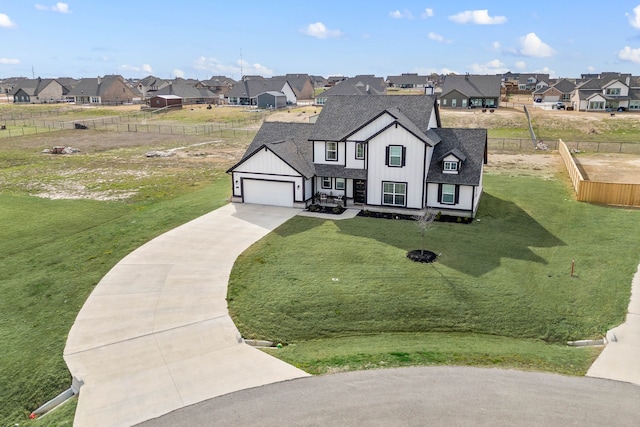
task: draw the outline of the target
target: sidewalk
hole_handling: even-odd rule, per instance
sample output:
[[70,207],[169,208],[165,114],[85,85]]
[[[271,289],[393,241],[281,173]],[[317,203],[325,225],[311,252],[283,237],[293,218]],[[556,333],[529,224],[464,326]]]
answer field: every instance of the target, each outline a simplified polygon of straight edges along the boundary
[[632,282],[631,296],[625,323],[613,329],[607,333],[608,344],[587,372],[587,376],[627,382],[640,385],[640,264]]
[[72,375],[83,381],[73,426],[128,426],[160,416],[181,407],[246,388],[307,376],[308,374],[245,344],[228,314],[226,300],[228,278],[235,259],[248,247],[282,223],[299,213],[296,209],[244,204],[230,204],[166,233],[147,243],[123,259],[99,282],[79,313],[69,334],[64,352],[64,358]]

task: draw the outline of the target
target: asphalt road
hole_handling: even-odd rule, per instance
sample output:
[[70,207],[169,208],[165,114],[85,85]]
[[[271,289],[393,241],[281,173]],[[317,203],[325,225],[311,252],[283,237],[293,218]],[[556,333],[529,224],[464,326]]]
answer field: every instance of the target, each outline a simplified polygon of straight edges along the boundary
[[594,378],[570,377],[544,373],[462,367],[422,367],[352,372],[298,379],[235,392],[180,409],[159,418],[139,424],[146,427],[219,426],[396,426],[640,426],[640,387],[627,383]]

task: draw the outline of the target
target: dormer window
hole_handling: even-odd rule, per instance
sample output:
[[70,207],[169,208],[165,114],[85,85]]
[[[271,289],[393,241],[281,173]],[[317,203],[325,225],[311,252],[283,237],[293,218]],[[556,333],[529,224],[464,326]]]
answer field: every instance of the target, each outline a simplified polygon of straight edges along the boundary
[[454,173],[458,171],[458,162],[456,161],[445,161],[444,164],[444,171],[447,172],[454,172]]
[[621,89],[619,88],[607,88],[605,93],[608,95],[619,96],[621,93]]

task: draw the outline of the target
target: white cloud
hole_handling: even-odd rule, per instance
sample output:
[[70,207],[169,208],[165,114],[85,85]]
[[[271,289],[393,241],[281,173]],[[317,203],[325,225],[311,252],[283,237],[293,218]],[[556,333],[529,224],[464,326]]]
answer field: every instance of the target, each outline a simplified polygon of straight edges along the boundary
[[555,54],[556,51],[546,44],[534,33],[528,33],[528,34],[520,38],[521,47],[519,51],[520,54],[526,56],[543,58],[544,57],[549,57]]
[[17,59],[7,58],[0,58],[0,64],[7,65],[13,65],[18,64],[21,62]]
[[[152,73],[151,65],[147,64],[143,64],[142,66],[137,66],[126,64],[119,66],[121,70],[133,72],[139,72]],[[108,57],[103,57],[103,60],[108,60]]]
[[250,64],[249,62],[242,60],[238,60],[236,64],[224,64],[215,58],[201,56],[195,60],[193,65],[196,70],[205,71],[215,74],[226,75],[254,75],[271,76],[274,74],[273,70],[258,63]]
[[459,13],[455,15],[449,16],[449,19],[454,22],[461,24],[468,24],[489,25],[502,24],[506,22],[507,18],[504,16],[498,16],[490,17],[487,8],[482,10],[464,11]]
[[501,43],[498,41],[494,41],[492,44],[493,49],[497,51],[499,51],[501,48]]
[[443,36],[434,32],[429,32],[428,34],[428,38],[430,39],[438,42],[447,44],[452,43],[452,41],[444,38]]
[[429,8],[426,8],[422,13],[422,18],[427,18],[432,17],[434,16],[434,12],[433,9]]
[[632,14],[626,13],[626,15],[628,18],[630,25],[637,29],[640,29],[640,4],[633,9],[633,13]]
[[626,45],[623,49],[618,52],[618,58],[625,61],[630,61],[635,63],[640,64],[640,48],[634,49]]
[[460,74],[455,71],[447,68],[442,68],[438,70],[434,68],[424,68],[420,67],[413,70],[412,71],[412,72],[417,73],[421,75],[430,75],[434,73],[437,74],[441,75],[456,74]]
[[526,68],[526,63],[523,61],[518,61],[515,63],[515,67],[518,69],[522,70]]
[[51,10],[56,12],[63,13],[70,13],[69,7],[67,3],[58,2],[55,6],[52,6]]
[[46,11],[50,10],[56,12],[65,14],[72,13],[69,9],[69,5],[67,3],[59,2],[54,5],[49,7],[49,6],[44,5],[40,4],[35,4],[35,8],[38,10],[42,11]]
[[595,71],[595,67],[591,66],[587,66],[587,71],[589,71],[591,73]]
[[173,72],[174,76],[178,78],[184,78],[186,74],[185,73],[185,72],[179,69],[174,69]]
[[476,74],[501,74],[505,73],[509,70],[504,63],[497,59],[494,59],[483,64],[479,64],[475,63],[468,66],[469,70]]
[[331,30],[327,28],[322,22],[317,22],[308,25],[306,29],[303,30],[303,33],[310,36],[315,37],[319,39],[336,38],[342,36],[342,32],[338,30]]
[[0,12],[0,27],[7,28],[15,27],[17,25],[13,22],[12,22],[9,16],[5,14],[1,14]]
[[389,16],[395,19],[413,19],[413,16],[411,12],[407,10],[399,11],[401,10],[396,10],[389,13]]

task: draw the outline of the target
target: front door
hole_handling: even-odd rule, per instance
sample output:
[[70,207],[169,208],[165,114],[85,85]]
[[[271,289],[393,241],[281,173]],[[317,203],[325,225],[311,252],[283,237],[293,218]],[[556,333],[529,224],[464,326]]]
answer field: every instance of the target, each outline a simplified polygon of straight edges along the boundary
[[354,203],[359,204],[365,204],[366,202],[366,180],[354,180]]

